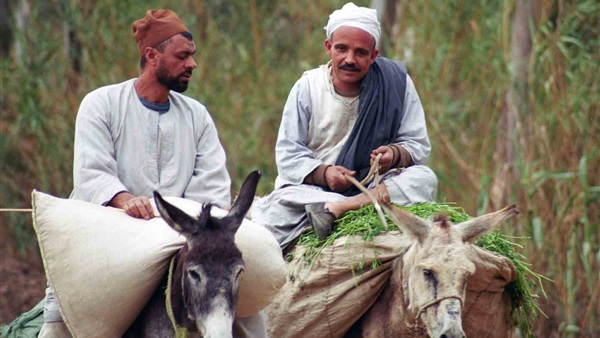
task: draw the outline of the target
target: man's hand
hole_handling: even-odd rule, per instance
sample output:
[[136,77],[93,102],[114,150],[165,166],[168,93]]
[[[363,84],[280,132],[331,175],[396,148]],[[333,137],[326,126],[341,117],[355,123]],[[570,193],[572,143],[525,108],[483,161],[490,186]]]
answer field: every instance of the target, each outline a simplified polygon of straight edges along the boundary
[[396,155],[394,151],[391,146],[381,146],[374,150],[373,150],[370,156],[370,165],[372,166],[374,161],[378,154],[382,154],[381,159],[380,157],[379,164],[380,168],[379,173],[382,174],[386,172],[394,165],[394,161],[396,161]]
[[346,180],[345,175],[354,176],[356,175],[356,172],[348,169],[342,166],[337,165],[335,166],[330,166],[326,169],[325,174],[325,179],[330,190],[336,192],[342,192],[348,189],[352,184],[350,181]]
[[153,208],[149,200],[146,196],[136,196],[131,194],[127,192],[121,192],[114,196],[112,200],[107,204],[113,207],[122,209],[130,216],[137,218],[142,218],[147,220],[154,217],[154,213]]

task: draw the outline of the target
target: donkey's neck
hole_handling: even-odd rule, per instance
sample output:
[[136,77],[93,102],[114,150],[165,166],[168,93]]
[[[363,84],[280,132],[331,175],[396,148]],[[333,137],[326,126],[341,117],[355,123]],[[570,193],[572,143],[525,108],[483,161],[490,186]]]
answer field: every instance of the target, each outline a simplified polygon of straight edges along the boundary
[[408,314],[406,308],[406,301],[404,297],[402,272],[403,268],[403,257],[401,256],[395,259],[391,269],[392,273],[387,283],[378,299],[365,315],[362,322],[362,331],[364,337],[408,337],[427,336],[426,329],[420,320],[414,320]]

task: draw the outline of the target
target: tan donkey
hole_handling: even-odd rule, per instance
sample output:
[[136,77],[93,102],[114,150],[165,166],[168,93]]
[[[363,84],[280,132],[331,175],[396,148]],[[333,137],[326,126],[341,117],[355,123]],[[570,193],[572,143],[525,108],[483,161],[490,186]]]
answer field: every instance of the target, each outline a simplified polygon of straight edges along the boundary
[[[414,242],[401,258],[397,259],[389,282],[375,303],[363,317],[361,324],[363,337],[392,337],[421,336],[426,335],[437,338],[476,336],[484,332],[495,337],[503,337],[511,335],[507,325],[502,325],[505,318],[485,318],[486,322],[464,325],[462,318],[466,318],[465,307],[467,284],[479,282],[474,278],[477,268],[486,266],[484,260],[491,261],[498,257],[471,244],[478,238],[501,224],[504,219],[519,213],[514,204],[499,211],[480,216],[459,224],[453,225],[444,214],[437,215],[430,223],[408,212],[394,206],[383,205],[390,217],[405,234],[413,238]],[[504,330],[490,330],[493,321],[499,321],[497,328],[504,327]],[[487,317],[485,313],[478,313],[471,309],[471,316]],[[494,304],[483,304],[484,307],[494,308]],[[508,280],[515,273],[508,270]],[[483,283],[488,285],[495,281],[493,276],[490,281]],[[425,333],[421,324],[419,318],[426,329]]]

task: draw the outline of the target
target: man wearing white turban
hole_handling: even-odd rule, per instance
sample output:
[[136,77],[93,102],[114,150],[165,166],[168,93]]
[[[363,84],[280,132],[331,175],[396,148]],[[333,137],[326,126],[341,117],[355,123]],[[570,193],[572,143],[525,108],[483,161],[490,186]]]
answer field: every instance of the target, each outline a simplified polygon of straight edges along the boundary
[[381,32],[380,25],[377,18],[377,10],[363,7],[359,7],[352,3],[348,3],[339,10],[336,10],[330,15],[328,23],[325,27],[327,39],[331,40],[334,31],[343,26],[360,28],[370,34],[374,38],[376,42],[379,41]]
[[275,236],[283,248],[292,244],[306,227],[312,227],[322,240],[332,232],[334,221],[346,212],[371,203],[370,197],[361,192],[346,179],[346,175],[354,177],[359,181],[366,177],[375,158],[381,154],[380,164],[381,183],[376,194],[373,182],[368,187],[374,196],[402,205],[432,201],[436,195],[437,179],[433,171],[426,166],[430,150],[423,108],[413,83],[403,64],[378,56],[377,42],[380,36],[380,27],[375,10],[348,3],[332,13],[326,26],[325,50],[331,60],[328,64],[305,72],[292,88],[284,109],[276,146],[276,160],[278,171],[274,192],[256,201],[252,214],[253,220],[265,225]]

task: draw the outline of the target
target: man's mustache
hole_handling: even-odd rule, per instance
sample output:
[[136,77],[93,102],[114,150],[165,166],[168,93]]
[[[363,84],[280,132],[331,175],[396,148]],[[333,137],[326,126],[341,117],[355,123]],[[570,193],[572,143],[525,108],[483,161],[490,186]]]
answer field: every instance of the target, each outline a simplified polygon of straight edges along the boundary
[[354,65],[344,64],[343,64],[338,67],[338,68],[344,70],[349,71],[353,71],[357,72],[361,70],[360,69]]

